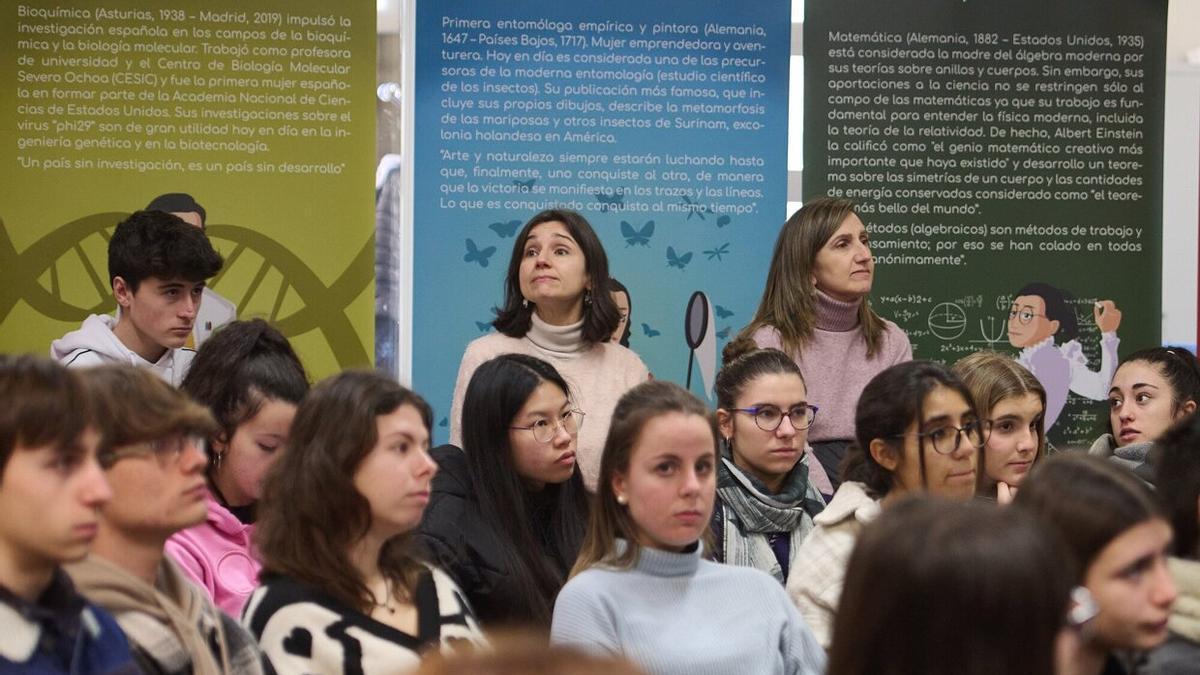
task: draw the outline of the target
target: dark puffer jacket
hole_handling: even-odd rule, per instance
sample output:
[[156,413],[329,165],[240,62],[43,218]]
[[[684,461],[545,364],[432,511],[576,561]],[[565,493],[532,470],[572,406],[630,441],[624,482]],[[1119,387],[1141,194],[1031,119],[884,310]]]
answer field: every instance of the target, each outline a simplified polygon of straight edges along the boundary
[[[485,518],[472,486],[465,456],[459,448],[447,444],[430,451],[440,471],[434,478],[431,499],[415,539],[418,550],[428,560],[451,574],[467,596],[479,620],[487,628],[508,624],[544,624],[548,629],[548,616],[544,621],[536,617],[532,601],[511,579],[512,572],[503,550],[506,545]],[[561,574],[563,584],[575,557],[554,554],[547,532],[548,512],[552,505],[539,503],[533,502],[530,525],[542,546],[542,555],[550,567]]]

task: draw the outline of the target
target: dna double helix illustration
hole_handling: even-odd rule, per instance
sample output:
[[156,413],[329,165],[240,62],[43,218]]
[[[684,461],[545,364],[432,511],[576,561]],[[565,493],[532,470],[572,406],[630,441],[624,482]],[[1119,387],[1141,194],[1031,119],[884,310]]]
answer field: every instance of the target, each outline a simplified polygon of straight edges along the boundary
[[[366,290],[374,275],[374,243],[370,235],[344,271],[331,284],[326,284],[308,265],[284,245],[256,230],[231,224],[210,224],[205,228],[210,240],[225,256],[225,266],[208,284],[236,304],[238,316],[263,316],[289,338],[319,330],[341,368],[369,366],[372,359],[345,311],[349,304]],[[118,211],[87,215],[54,229],[23,251],[17,252],[5,222],[0,218],[0,323],[21,300],[49,319],[78,323],[91,314],[115,311],[116,306],[107,276],[107,244],[117,223],[129,215]]]

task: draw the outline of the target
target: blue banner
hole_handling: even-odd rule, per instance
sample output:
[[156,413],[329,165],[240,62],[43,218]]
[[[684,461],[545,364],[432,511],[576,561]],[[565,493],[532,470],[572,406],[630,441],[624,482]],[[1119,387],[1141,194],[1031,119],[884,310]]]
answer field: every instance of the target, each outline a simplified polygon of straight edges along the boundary
[[438,412],[437,441],[446,439],[447,412],[462,351],[470,340],[490,331],[515,235],[529,217],[546,208],[567,207],[583,213],[599,234],[609,255],[612,276],[629,288],[632,304],[630,345],[658,378],[684,383],[693,364],[685,332],[685,312],[695,290],[706,294],[707,338],[691,389],[711,397],[711,373],[719,346],[749,320],[758,301],[777,230],[785,218],[790,1],[759,2],[526,2],[511,4],[466,0],[457,2],[419,2],[416,7],[413,121],[412,385],[428,397]]

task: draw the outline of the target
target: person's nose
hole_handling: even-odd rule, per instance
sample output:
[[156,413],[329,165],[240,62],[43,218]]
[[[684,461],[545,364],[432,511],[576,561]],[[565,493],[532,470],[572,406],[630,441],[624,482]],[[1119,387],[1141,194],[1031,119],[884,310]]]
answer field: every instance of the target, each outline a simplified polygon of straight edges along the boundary
[[84,470],[81,498],[84,504],[91,508],[98,508],[110,501],[113,495],[111,487],[107,481],[103,470],[95,459],[90,459]]

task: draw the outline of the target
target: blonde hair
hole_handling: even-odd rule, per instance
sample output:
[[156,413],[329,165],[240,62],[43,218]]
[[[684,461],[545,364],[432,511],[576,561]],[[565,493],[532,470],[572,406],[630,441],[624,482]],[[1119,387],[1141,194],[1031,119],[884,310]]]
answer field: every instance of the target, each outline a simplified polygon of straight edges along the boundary
[[[739,334],[738,338],[747,338],[763,326],[778,330],[785,353],[795,357],[812,337],[815,326],[816,292],[813,276],[817,255],[848,217],[855,214],[855,204],[848,199],[821,197],[808,201],[786,221],[778,235],[760,303],[753,319]],[[867,298],[863,298],[858,311],[860,329],[867,346],[867,358],[873,357],[879,349],[885,321],[873,311]]]
[[[1034,375],[1010,356],[987,350],[973,353],[957,361],[951,370],[962,379],[971,394],[975,408],[982,419],[990,419],[993,408],[1004,400],[1029,394],[1036,394],[1042,406],[1043,414],[1037,421],[1038,448],[1034,460],[1034,464],[1045,455],[1046,449],[1044,414],[1046,406],[1046,391]],[[983,469],[977,472],[977,494],[991,493],[995,486]],[[981,451],[986,456],[986,445]]]

